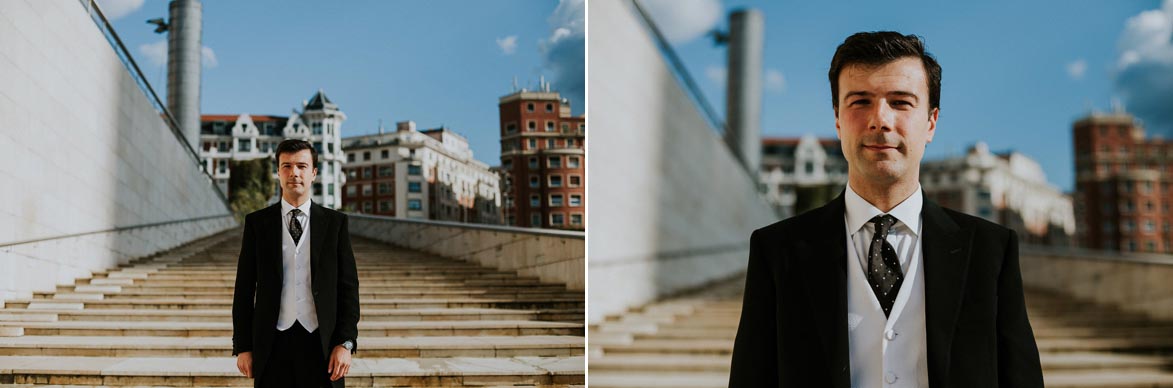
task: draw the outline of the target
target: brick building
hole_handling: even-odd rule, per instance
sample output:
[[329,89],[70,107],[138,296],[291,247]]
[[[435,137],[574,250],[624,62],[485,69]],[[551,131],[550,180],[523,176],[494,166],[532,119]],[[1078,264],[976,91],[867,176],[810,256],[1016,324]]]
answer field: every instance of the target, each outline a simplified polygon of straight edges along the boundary
[[397,122],[396,131],[385,134],[382,129],[375,134],[342,138],[342,150],[346,156],[346,164],[343,169],[347,182],[341,195],[344,209],[361,213],[408,218],[490,224],[501,224],[501,199],[499,177],[487,164],[475,159],[466,139],[447,128],[417,130],[414,121]]
[[571,116],[570,102],[551,90],[544,82],[538,91],[521,90],[499,98],[501,149],[501,163],[500,172],[503,184],[505,224],[515,226],[581,230],[585,229],[586,184],[585,179],[585,116]]
[[1078,223],[1077,234],[1081,246],[1093,249],[1173,253],[1173,230],[1171,226],[1173,214],[1170,210],[1173,194],[1169,186],[1171,175],[1168,167],[1173,160],[1173,142],[1163,139],[1146,139],[1144,127],[1132,116],[1118,109],[1110,114],[1094,113],[1075,122],[1073,128],[1076,181],[1075,210]]

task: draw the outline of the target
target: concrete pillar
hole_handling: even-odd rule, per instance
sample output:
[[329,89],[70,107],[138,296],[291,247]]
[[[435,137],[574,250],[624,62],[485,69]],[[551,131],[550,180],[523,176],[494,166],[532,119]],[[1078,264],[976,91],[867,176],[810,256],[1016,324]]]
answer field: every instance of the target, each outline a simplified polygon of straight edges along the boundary
[[761,153],[762,69],[762,55],[764,43],[764,16],[760,11],[752,9],[735,10],[730,16],[726,105],[726,141],[730,148],[752,177],[756,177],[760,167]]
[[202,43],[202,3],[198,0],[171,0],[169,7],[170,11],[168,57],[167,106],[187,141],[193,149],[198,149],[199,142],[200,120],[201,57]]

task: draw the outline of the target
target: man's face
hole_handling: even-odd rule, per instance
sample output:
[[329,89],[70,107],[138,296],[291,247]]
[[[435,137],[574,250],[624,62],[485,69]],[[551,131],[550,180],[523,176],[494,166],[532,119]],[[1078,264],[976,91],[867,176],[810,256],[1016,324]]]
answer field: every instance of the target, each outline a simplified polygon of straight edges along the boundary
[[908,57],[877,66],[851,65],[844,68],[839,75],[839,105],[836,115],[836,128],[843,152],[849,164],[849,176],[883,184],[919,180],[919,167],[926,146],[932,139],[938,114],[938,109],[930,109],[927,77],[920,58]]
[[292,194],[296,197],[301,197],[309,194],[309,187],[316,177],[317,169],[313,164],[312,155],[310,150],[301,150],[295,153],[284,153],[280,154],[278,162],[279,171],[278,175],[283,190]]

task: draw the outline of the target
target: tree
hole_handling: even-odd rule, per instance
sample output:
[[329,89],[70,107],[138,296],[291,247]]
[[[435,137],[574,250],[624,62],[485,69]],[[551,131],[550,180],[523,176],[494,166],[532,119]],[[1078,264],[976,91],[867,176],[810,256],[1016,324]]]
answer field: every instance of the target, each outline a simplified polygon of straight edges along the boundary
[[272,196],[274,187],[271,169],[271,158],[266,157],[251,160],[237,161],[230,161],[230,173],[228,196],[231,208],[238,222],[243,224],[245,215],[265,207]]

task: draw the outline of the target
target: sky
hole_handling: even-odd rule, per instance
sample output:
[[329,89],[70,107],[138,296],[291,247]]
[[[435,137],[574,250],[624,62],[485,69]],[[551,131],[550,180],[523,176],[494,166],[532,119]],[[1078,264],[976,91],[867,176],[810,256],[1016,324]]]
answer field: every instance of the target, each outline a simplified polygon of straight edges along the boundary
[[707,33],[715,28],[727,30],[727,12],[742,8],[756,8],[765,16],[763,137],[795,137],[809,133],[828,138],[836,137],[827,72],[834,50],[847,36],[860,31],[892,30],[921,36],[943,68],[941,106],[936,136],[926,152],[926,160],[961,155],[976,142],[986,142],[993,152],[1017,151],[1039,162],[1051,184],[1069,193],[1074,186],[1071,124],[1093,110],[1111,112],[1115,100],[1142,120],[1148,132],[1173,139],[1173,0],[1120,0],[1024,1],[1002,0],[963,2],[910,1],[901,3],[853,1],[821,2],[718,0],[641,0],[719,115],[724,109],[725,48],[714,45]]
[[[491,165],[500,165],[498,97],[511,93],[515,76],[519,87],[535,89],[541,76],[571,101],[573,115],[584,114],[584,0],[539,1],[527,0],[463,1],[357,1],[339,2],[297,1],[214,1],[203,1],[203,81],[200,108],[204,114],[250,114],[287,116],[320,89],[348,116],[340,134],[344,137],[377,133],[380,121],[391,132],[398,121],[413,120],[420,129],[445,126],[468,138],[475,157]],[[100,5],[161,99],[166,97],[166,34],[156,34],[146,20],[168,16],[168,0],[99,0]]]

